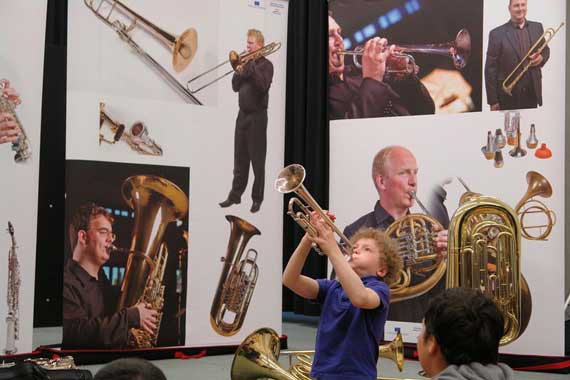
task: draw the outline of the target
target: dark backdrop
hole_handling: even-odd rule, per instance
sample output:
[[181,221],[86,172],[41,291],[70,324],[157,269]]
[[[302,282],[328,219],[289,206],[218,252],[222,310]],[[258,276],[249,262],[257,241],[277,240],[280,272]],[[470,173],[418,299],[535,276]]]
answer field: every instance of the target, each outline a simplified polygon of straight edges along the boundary
[[[48,0],[44,66],[44,74],[38,216],[34,321],[35,327],[61,325],[62,295],[65,225],[65,150],[66,114],[67,0]],[[306,167],[308,175],[305,186],[324,208],[328,204],[328,129],[326,119],[326,46],[327,5],[326,0],[289,0],[289,10],[286,103],[286,131],[285,164],[300,163]],[[302,232],[290,218],[284,214],[284,264],[288,258],[302,236]],[[315,307],[285,291],[283,301],[284,310],[294,310],[301,313],[319,313]],[[322,258],[311,254],[305,273],[312,276],[324,277],[326,273],[326,261]]]

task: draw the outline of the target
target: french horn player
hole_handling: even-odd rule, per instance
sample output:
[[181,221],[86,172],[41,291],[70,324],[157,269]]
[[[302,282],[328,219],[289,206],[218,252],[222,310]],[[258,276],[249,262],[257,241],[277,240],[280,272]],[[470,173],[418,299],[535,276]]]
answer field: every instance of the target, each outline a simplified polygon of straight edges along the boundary
[[372,163],[372,179],[379,198],[375,203],[373,211],[359,218],[344,229],[344,235],[350,238],[363,226],[385,230],[398,241],[400,254],[404,261],[404,268],[400,277],[400,284],[396,286],[392,285],[392,302],[388,319],[397,321],[420,322],[423,317],[429,299],[445,287],[444,280],[447,244],[447,232],[441,222],[428,215],[427,210],[422,214],[411,214],[410,210],[415,204],[415,194],[418,189],[418,164],[412,152],[401,146],[388,146],[377,152]]

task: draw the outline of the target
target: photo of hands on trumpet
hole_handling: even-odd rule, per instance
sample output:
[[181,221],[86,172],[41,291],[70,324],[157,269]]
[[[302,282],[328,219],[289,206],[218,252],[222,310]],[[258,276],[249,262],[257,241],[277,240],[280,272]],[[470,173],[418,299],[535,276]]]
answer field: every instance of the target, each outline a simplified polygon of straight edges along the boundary
[[[463,7],[456,17],[454,25],[463,23],[464,27],[458,28],[445,21],[444,4],[424,3],[416,9],[409,8],[405,1],[370,5],[355,1],[331,2],[329,9],[329,52],[328,56],[329,90],[329,120],[342,119],[466,112],[480,110],[481,82],[481,65],[479,59],[481,53],[482,13],[483,1],[462,1],[462,5],[447,3],[451,7]],[[416,21],[423,15],[421,22]]]
[[27,160],[31,155],[31,149],[29,145],[29,140],[17,115],[15,109],[22,101],[17,91],[11,86],[9,81],[5,79],[0,79],[0,144],[11,143],[12,150],[16,152],[14,158],[14,162],[22,162]]

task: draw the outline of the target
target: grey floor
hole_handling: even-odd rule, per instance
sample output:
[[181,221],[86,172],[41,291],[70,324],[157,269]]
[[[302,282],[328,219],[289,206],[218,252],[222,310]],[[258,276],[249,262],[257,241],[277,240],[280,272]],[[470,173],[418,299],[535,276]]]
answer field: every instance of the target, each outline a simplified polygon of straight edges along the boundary
[[[222,380],[230,380],[230,368],[233,356],[228,354],[218,356],[208,356],[198,359],[181,360],[177,359],[160,360],[152,362],[163,370],[168,380],[175,380],[179,379]],[[289,350],[308,350],[314,347],[317,322],[316,318],[298,317],[285,313],[283,320],[283,333],[288,336]],[[378,365],[378,372],[379,376],[402,379],[425,379],[418,375],[420,368],[418,361],[406,360],[403,372],[399,373],[391,360],[381,358]],[[34,329],[34,347],[61,342],[61,327],[51,327]],[[566,375],[517,371],[515,379],[520,380],[537,380],[544,379],[555,380],[570,379],[570,375]],[[94,374],[103,364],[80,367],[89,370]],[[288,363],[282,361],[281,366],[286,366]]]

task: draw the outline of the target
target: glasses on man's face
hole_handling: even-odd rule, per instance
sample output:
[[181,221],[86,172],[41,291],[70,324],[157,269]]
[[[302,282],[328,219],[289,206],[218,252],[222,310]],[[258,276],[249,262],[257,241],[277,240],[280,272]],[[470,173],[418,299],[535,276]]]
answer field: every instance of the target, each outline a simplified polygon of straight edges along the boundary
[[106,240],[110,239],[112,243],[113,242],[116,240],[116,234],[114,233],[110,230],[106,228],[99,228],[94,230],[100,233],[98,234],[104,235]]

